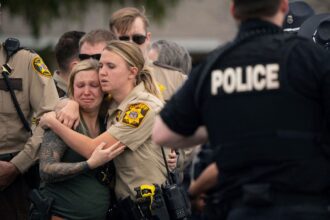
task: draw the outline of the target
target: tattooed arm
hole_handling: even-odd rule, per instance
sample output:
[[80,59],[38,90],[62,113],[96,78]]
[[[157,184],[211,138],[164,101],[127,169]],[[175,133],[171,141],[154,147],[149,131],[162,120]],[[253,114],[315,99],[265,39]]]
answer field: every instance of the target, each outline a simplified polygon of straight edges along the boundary
[[43,141],[41,145],[40,154],[40,176],[42,181],[49,182],[57,182],[65,180],[73,177],[86,171],[90,169],[86,161],[80,162],[71,163],[65,162],[61,162],[61,159],[65,152],[67,148],[66,144],[54,133],[50,130],[45,132]]

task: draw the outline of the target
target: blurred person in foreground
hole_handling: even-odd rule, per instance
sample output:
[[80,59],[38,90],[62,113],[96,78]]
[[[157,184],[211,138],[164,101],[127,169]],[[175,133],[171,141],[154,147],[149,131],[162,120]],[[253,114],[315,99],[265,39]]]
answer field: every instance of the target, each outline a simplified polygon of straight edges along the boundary
[[188,80],[166,105],[157,119],[154,128],[153,139],[157,144],[180,148],[208,140],[213,147],[217,148],[216,162],[209,166],[217,172],[208,172],[208,167],[200,177],[204,177],[204,191],[218,182],[220,189],[218,211],[218,218],[232,220],[259,220],[263,219],[290,220],[329,219],[330,160],[329,138],[330,94],[330,71],[329,54],[306,39],[283,33],[282,26],[288,7],[288,0],[232,0],[231,5],[231,13],[239,25],[239,32],[232,42],[214,51],[203,63],[193,70]]

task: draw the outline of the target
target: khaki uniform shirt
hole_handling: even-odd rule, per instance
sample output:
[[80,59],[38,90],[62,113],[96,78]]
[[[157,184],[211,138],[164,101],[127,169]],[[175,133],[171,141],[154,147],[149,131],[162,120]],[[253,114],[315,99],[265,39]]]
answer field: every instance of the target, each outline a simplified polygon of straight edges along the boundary
[[[153,76],[163,96],[164,100],[169,100],[174,93],[181,87],[187,78],[187,76],[175,68],[165,65],[158,64],[156,62],[152,63],[148,63],[148,68],[151,69],[152,76]],[[183,171],[185,166],[188,162],[189,157],[190,153],[191,155],[192,149],[179,149],[180,155],[177,162],[177,170],[179,171],[180,179],[184,178],[183,177]]]
[[[18,101],[23,113],[28,121],[31,121],[33,112],[38,119],[44,113],[53,109],[58,101],[58,97],[52,77],[47,67],[39,56],[26,50],[20,50],[9,59],[8,64],[14,69],[9,77]],[[9,92],[6,90],[6,86],[2,74],[0,74],[0,154],[15,153],[19,153],[10,161],[18,168],[20,172],[24,172],[34,163],[37,158],[39,147],[42,140],[43,131],[40,127],[36,127],[33,131],[33,136],[25,129],[18,115]],[[4,64],[6,60],[6,54],[4,48],[0,45],[0,65]]]
[[154,63],[148,63],[147,67],[151,70],[152,75],[154,78],[162,94],[165,101],[169,100],[174,93],[181,87],[187,78],[187,76],[182,73],[174,68],[173,68],[162,66],[155,65]]
[[[124,198],[130,195],[132,199],[135,199],[136,195],[134,188],[144,184],[150,185],[154,183],[161,185],[166,181],[166,170],[160,146],[159,146],[152,142],[151,137],[153,125],[157,114],[164,104],[157,98],[146,91],[143,83],[139,83],[131,92],[117,107],[115,103],[111,103],[109,112],[108,129],[107,131],[115,138],[127,146],[127,149],[120,155],[115,158],[114,161],[116,168],[116,180],[115,191],[118,198]],[[169,149],[165,149],[166,158],[169,153]]]
[[59,97],[63,97],[67,95],[67,92],[68,82],[63,79],[64,78],[60,77],[58,71],[55,71],[53,75],[53,79],[54,79],[57,91],[59,95]]

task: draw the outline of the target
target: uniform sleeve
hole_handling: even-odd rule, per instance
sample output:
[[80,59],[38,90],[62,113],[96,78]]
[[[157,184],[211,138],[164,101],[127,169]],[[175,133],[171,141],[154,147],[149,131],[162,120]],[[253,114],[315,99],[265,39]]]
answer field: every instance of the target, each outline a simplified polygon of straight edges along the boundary
[[160,115],[165,124],[174,132],[185,136],[189,136],[193,134],[197,128],[201,125],[200,114],[200,109],[196,105],[194,101],[195,91],[196,87],[200,74],[201,66],[194,69],[193,72],[189,75],[188,79],[178,91],[172,97],[166,104]]
[[29,167],[35,163],[38,158],[40,145],[42,141],[44,131],[41,127],[37,126],[33,131],[33,134],[28,140],[24,146],[23,150],[20,151],[11,161],[18,169],[21,173],[23,173],[28,170]]
[[29,85],[30,87],[30,103],[33,110],[37,118],[41,117],[43,113],[48,112],[53,110],[57,103],[59,99],[55,84],[52,75],[43,61],[37,54],[32,57],[31,65],[29,67],[29,74],[31,74],[31,80]]
[[107,131],[112,136],[127,146],[130,150],[134,151],[151,137],[152,130],[156,115],[156,112],[147,105],[143,103],[138,103],[136,104],[128,105],[128,106],[122,118],[116,123],[110,127]]
[[[43,113],[53,110],[55,106],[59,99],[53,79],[51,74],[47,67],[39,56],[35,54],[30,54],[31,58],[30,65],[26,68],[28,68],[29,80],[29,99],[32,110],[37,118],[41,117]],[[22,173],[26,171],[38,158],[39,148],[42,141],[43,131],[40,127],[36,127],[33,131],[33,134],[26,143],[22,151],[19,152],[11,161],[18,169]]]
[[321,104],[324,108],[327,122],[327,127],[330,128],[330,61],[330,52],[323,49],[312,43],[300,43],[294,48],[288,60],[287,67],[288,65],[289,80],[290,84],[299,92],[305,96],[314,100]]

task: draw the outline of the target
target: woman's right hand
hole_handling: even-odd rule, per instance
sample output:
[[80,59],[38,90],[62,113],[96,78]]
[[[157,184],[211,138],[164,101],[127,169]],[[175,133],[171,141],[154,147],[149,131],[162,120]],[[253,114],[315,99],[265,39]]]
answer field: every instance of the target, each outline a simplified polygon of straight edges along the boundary
[[105,144],[107,143],[103,142],[99,145],[96,148],[93,152],[91,156],[87,161],[88,165],[89,165],[90,169],[94,169],[106,163],[114,158],[120,154],[125,150],[126,146],[121,144],[119,141],[117,142],[108,148],[106,149],[103,148],[107,145]]
[[56,117],[61,123],[70,128],[74,127],[75,129],[79,124],[80,120],[79,109],[79,105],[76,101],[68,99],[66,102],[68,102],[64,105],[65,106],[56,112]]

